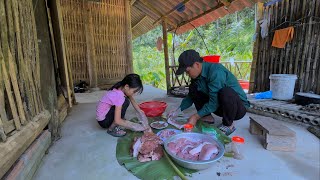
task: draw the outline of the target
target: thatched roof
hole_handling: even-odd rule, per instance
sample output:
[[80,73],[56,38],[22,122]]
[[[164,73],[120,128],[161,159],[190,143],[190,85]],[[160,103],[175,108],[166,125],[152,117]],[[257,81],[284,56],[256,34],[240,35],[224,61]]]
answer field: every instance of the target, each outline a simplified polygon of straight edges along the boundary
[[169,30],[175,30],[176,27],[178,27],[177,32],[178,34],[183,33],[200,26],[214,21],[224,16],[241,10],[247,7],[251,7],[257,2],[262,0],[131,0],[132,7],[131,11],[132,23],[132,30],[133,38],[139,37],[141,35],[153,29],[161,23],[161,19],[166,16]]

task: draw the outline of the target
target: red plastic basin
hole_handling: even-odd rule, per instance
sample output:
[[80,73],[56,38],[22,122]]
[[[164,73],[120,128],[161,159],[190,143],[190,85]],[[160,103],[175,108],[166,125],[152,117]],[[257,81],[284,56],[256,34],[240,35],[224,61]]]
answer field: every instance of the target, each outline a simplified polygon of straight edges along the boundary
[[205,62],[218,63],[220,62],[220,56],[218,55],[207,55],[209,56],[205,56],[201,57],[203,58]]
[[165,110],[167,106],[167,103],[160,101],[147,101],[149,102],[144,102],[140,104],[139,105],[140,109],[144,112],[147,117],[152,117],[161,116],[162,114]]
[[244,89],[249,90],[249,81],[243,80],[238,80],[239,83],[243,90]]

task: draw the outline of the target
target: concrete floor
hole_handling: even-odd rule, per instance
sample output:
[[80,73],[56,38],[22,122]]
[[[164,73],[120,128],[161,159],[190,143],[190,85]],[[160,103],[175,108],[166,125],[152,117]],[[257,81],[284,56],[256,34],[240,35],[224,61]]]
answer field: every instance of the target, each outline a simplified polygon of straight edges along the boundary
[[[77,94],[77,100],[79,104],[73,107],[71,112],[63,124],[62,129],[62,138],[53,144],[48,153],[44,158],[37,172],[33,178],[37,180],[63,179],[70,180],[74,179],[79,180],[110,179],[125,180],[137,178],[127,171],[124,167],[119,165],[115,156],[115,152],[117,139],[107,134],[106,131],[100,128],[95,119],[95,111],[96,103],[103,94],[102,91],[91,93]],[[285,122],[281,122],[296,132],[297,136],[297,147],[295,152],[278,152],[265,150],[261,145],[259,137],[251,135],[248,130],[249,122],[248,113],[243,119],[235,122],[237,130],[233,135],[239,135],[245,138],[246,142],[241,148],[246,159],[238,160],[224,157],[211,168],[194,174],[191,179],[268,179],[288,179],[292,180],[305,179],[309,179],[320,180],[320,148],[319,139],[307,131],[305,127],[299,126]],[[143,94],[136,97],[137,101],[141,102],[149,100],[165,100],[168,104],[168,110],[179,105],[182,100],[179,98],[167,97],[165,91],[148,86],[145,86],[145,90]],[[125,118],[129,118],[136,116],[131,105]],[[191,113],[195,110],[190,110],[186,113]],[[220,176],[216,175],[220,172]]]

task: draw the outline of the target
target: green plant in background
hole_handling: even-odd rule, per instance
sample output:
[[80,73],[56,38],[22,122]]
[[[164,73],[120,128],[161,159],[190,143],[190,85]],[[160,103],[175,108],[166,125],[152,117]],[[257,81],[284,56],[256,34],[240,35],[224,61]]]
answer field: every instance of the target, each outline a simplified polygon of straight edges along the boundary
[[[224,17],[216,21],[197,28],[203,38],[209,50],[209,54],[207,51],[204,43],[196,30],[192,30],[183,34],[174,36],[172,32],[168,34],[169,61],[170,63],[174,60],[175,64],[178,64],[178,57],[184,50],[191,49],[197,50],[200,54],[202,56],[213,54],[217,54],[221,56],[221,62],[228,61],[233,58],[236,61],[252,61],[252,51],[253,45],[252,38],[255,32],[254,25],[254,8],[247,8],[242,11]],[[162,37],[162,30],[159,25],[157,28],[137,38],[133,42],[133,62],[134,72],[141,75],[144,84],[149,84],[162,89],[166,89],[165,64],[163,51],[158,51],[156,48],[156,42],[158,37]],[[175,48],[174,55],[172,50],[173,46],[173,40]]]

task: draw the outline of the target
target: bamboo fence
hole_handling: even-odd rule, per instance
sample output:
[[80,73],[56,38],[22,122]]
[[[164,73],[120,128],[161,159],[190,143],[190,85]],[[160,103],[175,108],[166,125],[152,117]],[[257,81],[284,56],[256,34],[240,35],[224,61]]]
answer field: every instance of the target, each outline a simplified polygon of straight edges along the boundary
[[0,141],[6,141],[6,138],[16,130],[20,130],[34,117],[44,110],[42,99],[40,95],[40,61],[36,27],[32,0],[26,0],[22,1],[14,0],[0,0]]
[[127,72],[131,59],[127,58],[128,47],[126,34],[127,36],[126,28],[127,20],[125,6],[125,0],[106,0],[94,1],[72,0],[60,0],[63,22],[63,30],[66,46],[67,61],[71,65],[73,84],[82,80],[89,82],[91,86],[108,83],[108,80],[120,80]]
[[[234,74],[237,79],[242,80],[249,80],[250,77],[251,63],[250,61],[237,61],[235,62],[220,62],[220,64],[221,64],[227,68],[230,72]],[[177,76],[176,73],[178,66],[169,66],[170,86],[168,90],[172,89],[170,88],[175,88],[180,87],[189,86],[191,82],[191,80],[184,72],[181,76]]]
[[[254,59],[255,67],[252,72],[254,79],[254,84],[253,91],[258,92],[269,90],[269,74],[295,74],[299,77],[296,83],[295,92],[307,92],[311,91],[317,94],[320,94],[320,43],[320,0],[284,0],[273,5],[264,7],[263,13],[266,17],[270,16],[270,25],[268,31],[269,33],[267,37],[263,39],[259,35],[258,44],[258,50],[257,59]],[[281,49],[277,48],[271,46],[275,30],[285,28],[293,25],[294,29],[294,36],[292,41],[286,44],[285,48]]]

